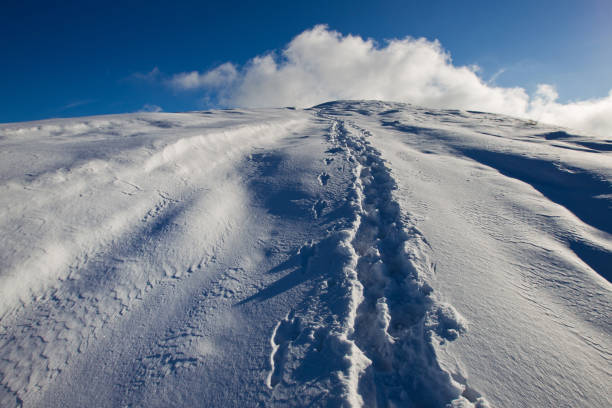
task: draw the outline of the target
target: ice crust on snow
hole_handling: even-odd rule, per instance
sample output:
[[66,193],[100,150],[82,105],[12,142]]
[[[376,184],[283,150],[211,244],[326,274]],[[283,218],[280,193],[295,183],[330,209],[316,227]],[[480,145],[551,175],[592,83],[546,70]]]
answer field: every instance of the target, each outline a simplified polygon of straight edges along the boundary
[[147,113],[0,125],[0,230],[0,406],[202,406],[304,406],[509,407],[610,406],[610,401],[612,237],[612,150],[608,142],[509,117],[479,112],[437,110],[377,101],[336,101],[308,109],[225,110],[176,114]]

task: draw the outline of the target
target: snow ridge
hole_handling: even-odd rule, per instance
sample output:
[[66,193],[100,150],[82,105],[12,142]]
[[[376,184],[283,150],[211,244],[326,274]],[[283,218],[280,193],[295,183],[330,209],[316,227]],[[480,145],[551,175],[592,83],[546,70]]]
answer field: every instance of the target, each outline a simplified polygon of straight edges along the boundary
[[[105,169],[91,175],[85,169],[93,165],[89,161],[55,184],[74,182],[85,190],[71,190],[61,198],[66,205],[80,192],[94,194],[102,202],[109,172],[114,178],[134,180],[139,191],[137,196],[125,196],[125,210],[109,211],[108,219],[99,220],[97,225],[52,244],[56,251],[47,250],[38,258],[28,259],[25,265],[13,268],[18,272],[4,274],[0,280],[0,362],[0,406],[20,406],[29,395],[43,391],[77,355],[84,353],[103,336],[105,328],[119,317],[127,314],[147,297],[153,289],[190,277],[195,272],[200,275],[212,255],[209,248],[230,230],[241,213],[239,204],[242,200],[232,180],[227,179],[216,192],[227,198],[230,204],[220,202],[201,187],[194,188],[213,173],[240,159],[254,144],[278,139],[294,129],[304,125],[304,120],[278,120],[233,127],[201,135],[182,137],[147,156],[137,151],[131,154],[145,161],[130,165],[112,162],[103,164]],[[182,225],[188,225],[187,216],[203,207],[208,233],[198,235],[204,249],[197,249],[193,261],[186,261],[186,265],[176,265],[163,259],[163,245],[189,233]],[[162,191],[153,187],[156,177],[162,178],[165,173],[182,173],[185,181]],[[50,263],[48,254],[62,253],[61,261]],[[32,207],[48,205],[35,201],[25,204]],[[206,158],[208,166],[200,166]],[[51,285],[55,278],[60,284]],[[40,179],[52,177],[45,174]]]
[[[57,234],[48,239],[45,235],[39,244],[41,250],[28,256],[25,261],[15,265],[4,265],[5,271],[0,277],[0,317],[4,317],[21,304],[26,304],[56,280],[67,279],[66,271],[79,262],[83,263],[102,247],[129,234],[140,225],[142,215],[167,207],[169,192],[147,187],[158,177],[172,173],[174,178],[180,177],[181,183],[166,187],[171,190],[181,189],[174,194],[181,197],[190,185],[189,178],[203,177],[217,168],[232,163],[256,143],[281,137],[291,130],[304,125],[303,120],[285,119],[232,127],[213,132],[180,138],[145,154],[140,150],[129,151],[126,155],[137,159],[127,165],[118,159],[111,159],[105,162],[96,159],[77,164],[71,169],[62,169],[42,174],[23,186],[15,183],[7,183],[5,193],[7,197],[19,197],[24,205],[8,205],[4,216],[19,220],[24,211],[39,212],[62,211],[66,205],[59,209],[53,208],[59,202],[69,203],[90,195],[100,202],[106,198],[103,192],[115,184],[128,185],[138,193],[122,193],[130,197],[120,197],[129,202],[124,210],[108,211],[103,219],[96,220],[79,232],[53,231],[52,224],[45,229]],[[42,199],[31,200],[28,196],[22,198],[23,190],[50,190]],[[69,247],[62,245],[65,241],[78,243]],[[208,158],[206,166],[201,166],[203,158]],[[52,223],[43,218],[42,223]],[[152,206],[153,199],[159,202]],[[117,208],[122,208],[117,201]],[[84,215],[82,219],[90,219]]]

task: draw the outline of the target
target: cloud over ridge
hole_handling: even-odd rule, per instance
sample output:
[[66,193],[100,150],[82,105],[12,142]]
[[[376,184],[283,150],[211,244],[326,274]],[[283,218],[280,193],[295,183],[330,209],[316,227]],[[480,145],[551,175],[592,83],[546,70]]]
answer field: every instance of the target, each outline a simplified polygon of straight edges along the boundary
[[454,66],[450,56],[437,40],[407,38],[390,40],[381,45],[372,40],[352,35],[343,35],[323,25],[319,25],[296,36],[281,53],[270,53],[253,58],[241,68],[229,62],[202,73],[196,71],[174,75],[168,83],[177,90],[202,90],[208,98],[212,94],[220,104],[226,106],[251,107],[293,106],[308,107],[327,101],[341,99],[375,99],[404,102],[435,108],[454,108],[486,111],[528,118],[578,129],[599,135],[612,136],[612,91],[607,97],[563,104],[557,102],[557,93],[551,85],[542,84],[532,97],[521,87],[507,88],[490,85],[478,75],[478,67]]

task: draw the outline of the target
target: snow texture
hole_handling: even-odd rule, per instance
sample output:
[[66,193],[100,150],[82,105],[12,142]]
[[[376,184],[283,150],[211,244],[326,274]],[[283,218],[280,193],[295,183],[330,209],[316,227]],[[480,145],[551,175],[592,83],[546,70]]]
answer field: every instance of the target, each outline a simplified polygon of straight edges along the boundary
[[484,407],[607,407],[612,405],[612,320],[612,142],[501,115],[467,111],[427,109],[404,104],[373,101],[337,101],[306,109],[267,109],[118,115],[0,125],[0,242],[0,407],[191,406]]

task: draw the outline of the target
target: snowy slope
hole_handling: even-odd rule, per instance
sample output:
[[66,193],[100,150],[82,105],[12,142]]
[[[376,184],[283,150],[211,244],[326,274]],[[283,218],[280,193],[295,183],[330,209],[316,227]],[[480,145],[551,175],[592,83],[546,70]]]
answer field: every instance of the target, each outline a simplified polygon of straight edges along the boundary
[[493,114],[418,108],[402,104],[375,102],[333,102],[309,109],[233,110],[177,114],[145,113],[0,125],[0,406],[272,406],[537,407],[612,406],[612,210],[612,141],[569,134],[561,129]]

